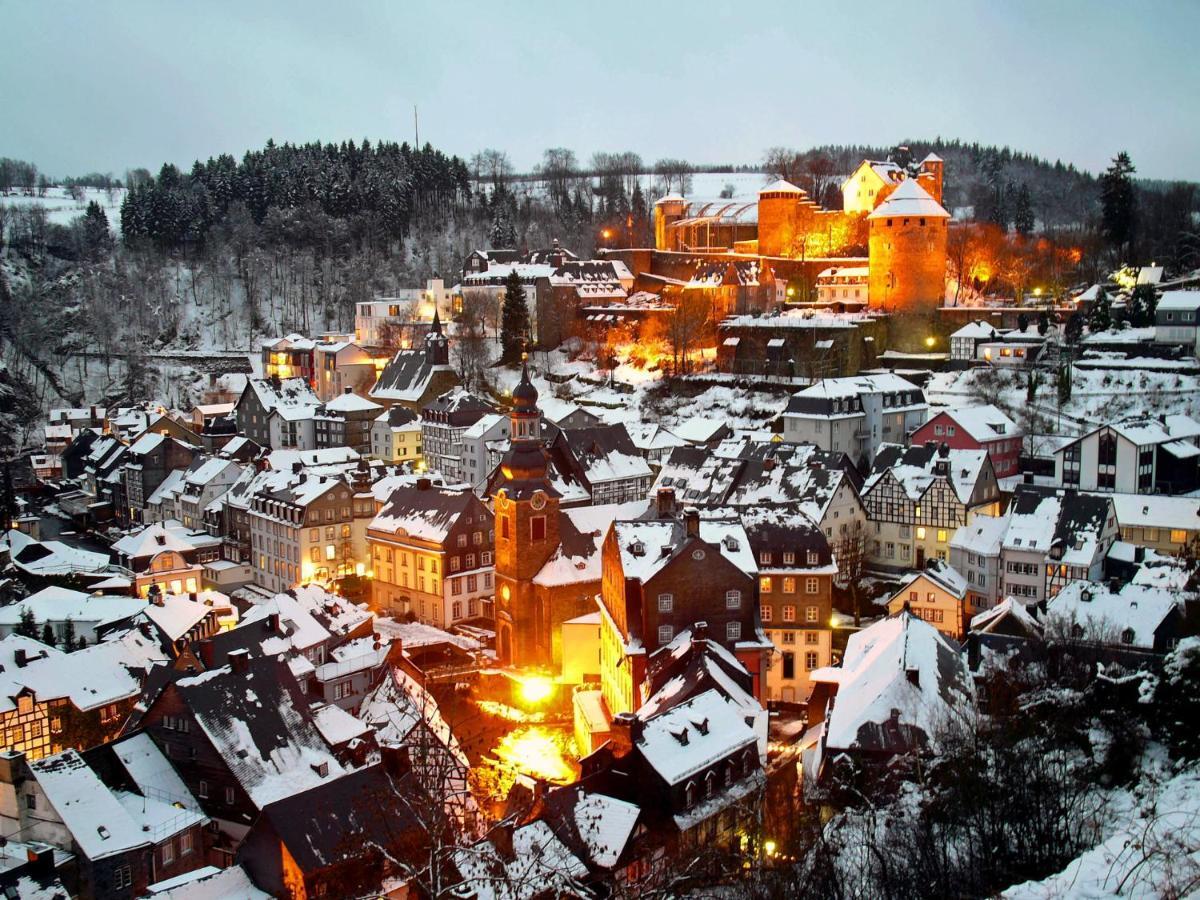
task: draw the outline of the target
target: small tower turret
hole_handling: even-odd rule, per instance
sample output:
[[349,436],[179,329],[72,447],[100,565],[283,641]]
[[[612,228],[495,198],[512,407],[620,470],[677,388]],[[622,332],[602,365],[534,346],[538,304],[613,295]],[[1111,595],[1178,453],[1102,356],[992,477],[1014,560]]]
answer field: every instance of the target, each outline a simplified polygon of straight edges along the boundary
[[433,318],[430,329],[425,338],[425,350],[427,361],[431,366],[449,366],[449,355],[448,342],[442,330],[439,313],[435,305]]

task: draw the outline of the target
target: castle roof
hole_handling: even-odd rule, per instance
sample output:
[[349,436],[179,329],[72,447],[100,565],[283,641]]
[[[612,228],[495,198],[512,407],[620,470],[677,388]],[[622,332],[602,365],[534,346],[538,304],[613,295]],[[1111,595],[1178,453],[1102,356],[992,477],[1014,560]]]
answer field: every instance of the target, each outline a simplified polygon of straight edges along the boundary
[[904,217],[949,218],[949,213],[913,178],[903,180],[882,204],[867,216],[868,220],[892,217]]
[[798,187],[783,179],[778,179],[763,188],[759,191],[760,195],[768,193],[789,193],[801,195],[805,194],[805,191]]

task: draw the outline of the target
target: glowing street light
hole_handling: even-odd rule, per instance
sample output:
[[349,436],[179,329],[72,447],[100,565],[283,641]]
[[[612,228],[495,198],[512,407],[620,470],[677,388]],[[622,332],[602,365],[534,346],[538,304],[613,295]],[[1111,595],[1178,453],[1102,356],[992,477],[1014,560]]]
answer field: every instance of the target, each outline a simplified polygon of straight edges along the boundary
[[522,701],[531,706],[540,705],[550,698],[554,689],[554,684],[550,679],[539,676],[530,676],[522,679],[520,685],[520,694]]
[[925,345],[929,348],[933,348],[936,343],[936,338],[933,336],[928,336],[925,340]]

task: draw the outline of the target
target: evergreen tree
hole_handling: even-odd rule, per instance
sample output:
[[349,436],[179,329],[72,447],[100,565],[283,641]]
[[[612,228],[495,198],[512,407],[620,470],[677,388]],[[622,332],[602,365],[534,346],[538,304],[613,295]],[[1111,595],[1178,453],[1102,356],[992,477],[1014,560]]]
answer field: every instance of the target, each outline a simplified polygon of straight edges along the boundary
[[1037,324],[1037,331],[1040,336],[1045,336],[1050,328],[1049,318],[1047,312],[1043,310],[1039,314]]
[[1136,225],[1136,192],[1131,176],[1136,171],[1128,154],[1122,150],[1113,160],[1111,165],[1100,178],[1102,218],[1102,231],[1111,246],[1119,253],[1128,248],[1133,239]]
[[1107,293],[1103,286],[1099,286],[1096,298],[1091,307],[1088,322],[1089,330],[1094,333],[1108,330],[1112,326],[1111,305]]
[[1082,314],[1075,312],[1068,319],[1065,325],[1064,334],[1065,341],[1070,348],[1079,342],[1082,336],[1084,322]]
[[97,202],[93,200],[88,205],[83,218],[83,227],[84,253],[87,258],[97,260],[104,257],[112,246],[112,238],[107,217],[104,211]]
[[76,633],[73,620],[69,616],[65,623],[62,646],[65,651],[71,652],[77,649],[76,644]]
[[1017,232],[1023,236],[1029,236],[1033,231],[1035,222],[1031,192],[1026,184],[1022,183],[1017,190],[1013,213],[1013,223]]
[[1029,323],[1028,313],[1022,312],[1018,314],[1018,330],[1023,333],[1027,330]]
[[41,636],[41,642],[49,646],[56,646],[57,642],[55,634],[49,622],[48,622],[43,625]]
[[37,639],[38,634],[34,615],[31,608],[27,607],[22,610],[19,618],[19,622],[15,630],[17,634],[32,639]]
[[1057,393],[1058,403],[1060,407],[1068,401],[1071,395],[1071,389],[1070,366],[1061,366],[1058,375]]
[[506,280],[501,319],[502,360],[510,364],[519,360],[529,337],[530,322],[525,290],[518,274],[514,269]]
[[1156,310],[1158,299],[1157,294],[1153,286],[1148,284],[1142,284],[1135,287],[1132,292],[1128,305],[1128,315],[1130,323],[1135,327],[1146,327],[1154,324]]

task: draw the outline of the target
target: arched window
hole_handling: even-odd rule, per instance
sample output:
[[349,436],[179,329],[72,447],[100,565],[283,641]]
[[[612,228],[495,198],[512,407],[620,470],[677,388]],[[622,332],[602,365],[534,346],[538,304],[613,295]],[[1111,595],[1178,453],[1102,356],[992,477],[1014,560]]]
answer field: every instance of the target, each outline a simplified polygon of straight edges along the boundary
[[686,808],[690,809],[695,805],[696,799],[696,785],[694,781],[689,781],[685,789],[685,800]]
[[714,771],[709,771],[705,777],[705,795],[706,799],[713,796],[716,786],[717,776]]

